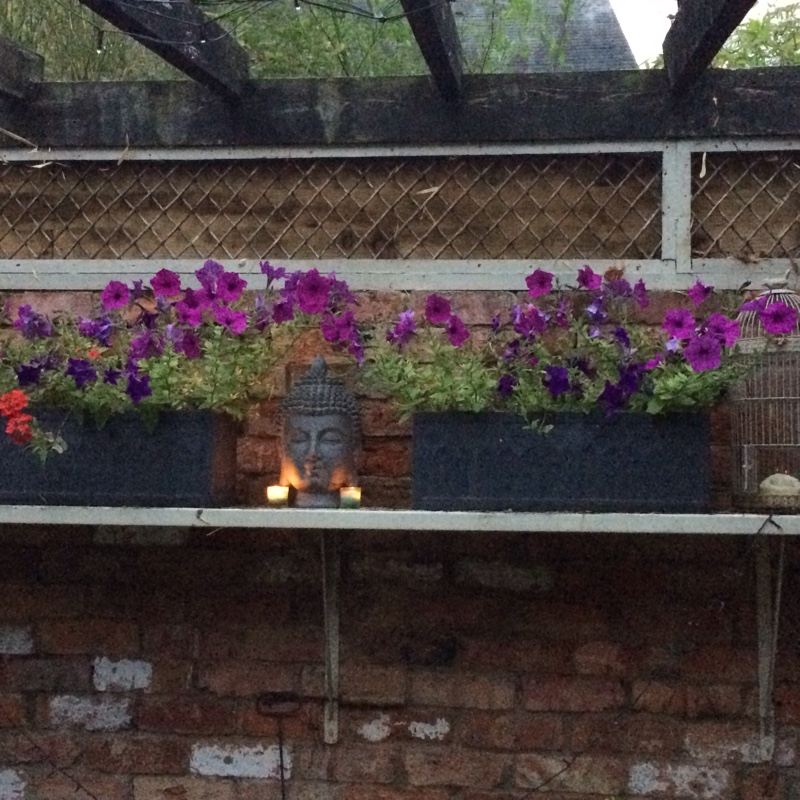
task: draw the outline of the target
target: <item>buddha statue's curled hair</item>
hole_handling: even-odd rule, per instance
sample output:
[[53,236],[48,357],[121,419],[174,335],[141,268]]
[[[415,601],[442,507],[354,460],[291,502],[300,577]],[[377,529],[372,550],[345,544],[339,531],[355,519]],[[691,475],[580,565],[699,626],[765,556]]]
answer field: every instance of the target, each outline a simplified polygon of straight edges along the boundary
[[355,398],[342,381],[329,372],[327,364],[322,356],[316,356],[310,369],[296,381],[281,404],[282,417],[284,421],[291,414],[309,415],[340,414],[350,417],[353,434],[356,439],[360,439],[361,425],[359,407]]

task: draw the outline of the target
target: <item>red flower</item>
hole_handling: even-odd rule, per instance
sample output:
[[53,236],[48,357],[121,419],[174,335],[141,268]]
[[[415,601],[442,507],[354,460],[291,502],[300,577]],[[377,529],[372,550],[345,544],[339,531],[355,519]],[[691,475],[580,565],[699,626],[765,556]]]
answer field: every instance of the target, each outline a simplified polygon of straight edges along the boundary
[[30,423],[33,419],[32,416],[25,414],[17,414],[9,419],[5,431],[10,437],[15,444],[24,444],[30,441],[33,435]]
[[18,389],[16,389],[6,393],[0,397],[0,415],[8,417],[13,417],[19,414],[22,409],[27,406],[28,398],[24,392]]

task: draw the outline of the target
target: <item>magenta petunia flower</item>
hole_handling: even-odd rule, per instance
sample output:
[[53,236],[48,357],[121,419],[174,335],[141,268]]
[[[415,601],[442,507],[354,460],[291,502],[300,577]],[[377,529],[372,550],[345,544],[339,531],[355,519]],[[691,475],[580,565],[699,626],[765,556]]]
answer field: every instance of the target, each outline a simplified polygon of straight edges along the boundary
[[195,275],[203,288],[212,296],[215,294],[218,280],[224,271],[223,265],[213,260],[209,259],[204,262],[203,268],[195,271]]
[[112,280],[105,287],[101,295],[101,299],[106,310],[110,310],[126,306],[130,298],[130,292],[126,284],[119,281]]
[[285,277],[286,272],[284,267],[274,267],[267,261],[261,261],[260,266],[261,272],[267,276],[268,285],[272,283],[275,280]]
[[227,306],[216,305],[213,310],[214,317],[216,322],[223,327],[237,334],[241,334],[247,328],[247,316],[244,312],[234,310]]
[[644,370],[652,370],[660,366],[663,360],[663,353],[658,353],[652,358],[647,361],[644,366]]
[[798,310],[785,304],[781,301],[775,301],[767,306],[759,312],[759,318],[766,332],[770,334],[788,334],[792,332],[797,324],[798,314]]
[[721,362],[721,352],[722,344],[719,338],[707,333],[693,336],[683,350],[683,354],[694,371],[699,372],[718,367]]
[[461,319],[453,313],[450,317],[446,325],[445,330],[451,343],[455,347],[461,347],[469,336],[469,332]]
[[202,323],[202,309],[198,307],[194,307],[188,304],[184,301],[179,301],[175,305],[178,321],[182,324],[188,325],[190,327],[196,327]]
[[745,302],[738,308],[739,312],[745,312],[749,311],[760,312],[766,307],[767,295],[760,295],[758,297]]
[[166,269],[161,269],[155,274],[150,283],[156,296],[174,296],[181,292],[180,278],[176,273]]
[[577,284],[579,288],[590,290],[595,290],[599,289],[602,283],[602,276],[596,273],[587,265],[578,270],[577,280]]
[[671,337],[675,338],[684,339],[693,336],[696,324],[695,320],[691,313],[685,309],[671,309],[666,312],[662,326],[663,329],[668,332]]
[[416,323],[414,317],[414,312],[411,308],[400,314],[397,322],[393,328],[386,332],[386,340],[400,349],[410,342],[414,335],[416,330]]
[[695,306],[698,306],[704,302],[711,294],[714,288],[713,286],[706,286],[699,280],[686,291]]
[[277,324],[279,324],[290,321],[294,319],[294,302],[289,300],[282,300],[275,303],[272,309],[272,315],[273,321]]
[[566,367],[548,365],[544,369],[544,374],[542,377],[542,382],[552,397],[557,397],[569,390],[570,386],[568,371]]
[[247,286],[247,282],[234,272],[224,272],[219,278],[217,284],[217,299],[224,303],[230,303],[236,301],[241,295],[243,291]]
[[299,308],[302,312],[310,314],[319,314],[327,307],[330,287],[330,281],[327,277],[323,276],[315,269],[311,269],[300,276],[297,282],[297,299]]
[[718,313],[711,314],[706,323],[705,328],[706,332],[718,338],[727,347],[733,347],[740,334],[739,322],[736,320],[730,320],[725,315]]
[[528,288],[528,292],[529,296],[534,297],[549,294],[552,290],[553,279],[554,275],[539,268],[537,268],[533,273],[526,278],[526,284]]
[[428,322],[432,324],[446,324],[450,319],[452,312],[449,300],[437,294],[431,294],[426,298],[425,311],[425,317]]

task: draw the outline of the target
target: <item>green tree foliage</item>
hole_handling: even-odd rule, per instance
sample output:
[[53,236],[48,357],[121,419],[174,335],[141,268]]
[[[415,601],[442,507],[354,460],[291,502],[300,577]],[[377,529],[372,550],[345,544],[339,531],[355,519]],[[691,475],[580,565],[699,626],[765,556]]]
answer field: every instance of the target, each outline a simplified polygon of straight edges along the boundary
[[784,6],[773,7],[761,18],[747,20],[735,30],[713,62],[713,66],[731,68],[800,65],[800,2]]
[[[291,0],[196,0],[199,6],[240,42],[251,57],[251,77],[359,77],[427,74],[427,69],[399,3],[360,1],[360,6],[373,16],[345,13],[322,7],[328,0],[296,6]],[[158,57],[81,5],[77,0],[0,0],[0,33],[45,56],[46,79],[61,81],[174,79],[185,77]],[[552,49],[555,64],[563,50],[564,30],[545,30],[545,16],[539,13],[536,0],[482,0],[482,14],[455,15],[463,42],[466,72],[501,72],[530,52],[530,40],[537,39]],[[562,0],[564,25],[576,0]]]

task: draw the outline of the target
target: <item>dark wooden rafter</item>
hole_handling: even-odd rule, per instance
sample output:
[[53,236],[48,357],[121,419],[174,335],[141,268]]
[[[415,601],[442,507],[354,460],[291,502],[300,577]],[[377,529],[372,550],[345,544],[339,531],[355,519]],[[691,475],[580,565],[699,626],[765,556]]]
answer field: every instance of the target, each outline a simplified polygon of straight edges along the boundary
[[678,11],[663,43],[664,60],[673,93],[683,92],[696,82],[728,38],[755,4],[757,0],[678,0]]
[[246,53],[230,35],[189,0],[162,0],[158,3],[151,0],[80,0],[80,2],[193,79],[228,99],[236,100],[242,97],[248,80],[249,70],[249,59]]
[[43,79],[44,65],[44,60],[41,56],[10,39],[0,36],[0,94],[21,99],[29,96],[34,88]]
[[400,0],[412,31],[430,71],[433,80],[443,98],[449,101],[457,101],[462,95],[462,78],[461,47],[451,7],[450,0]]

